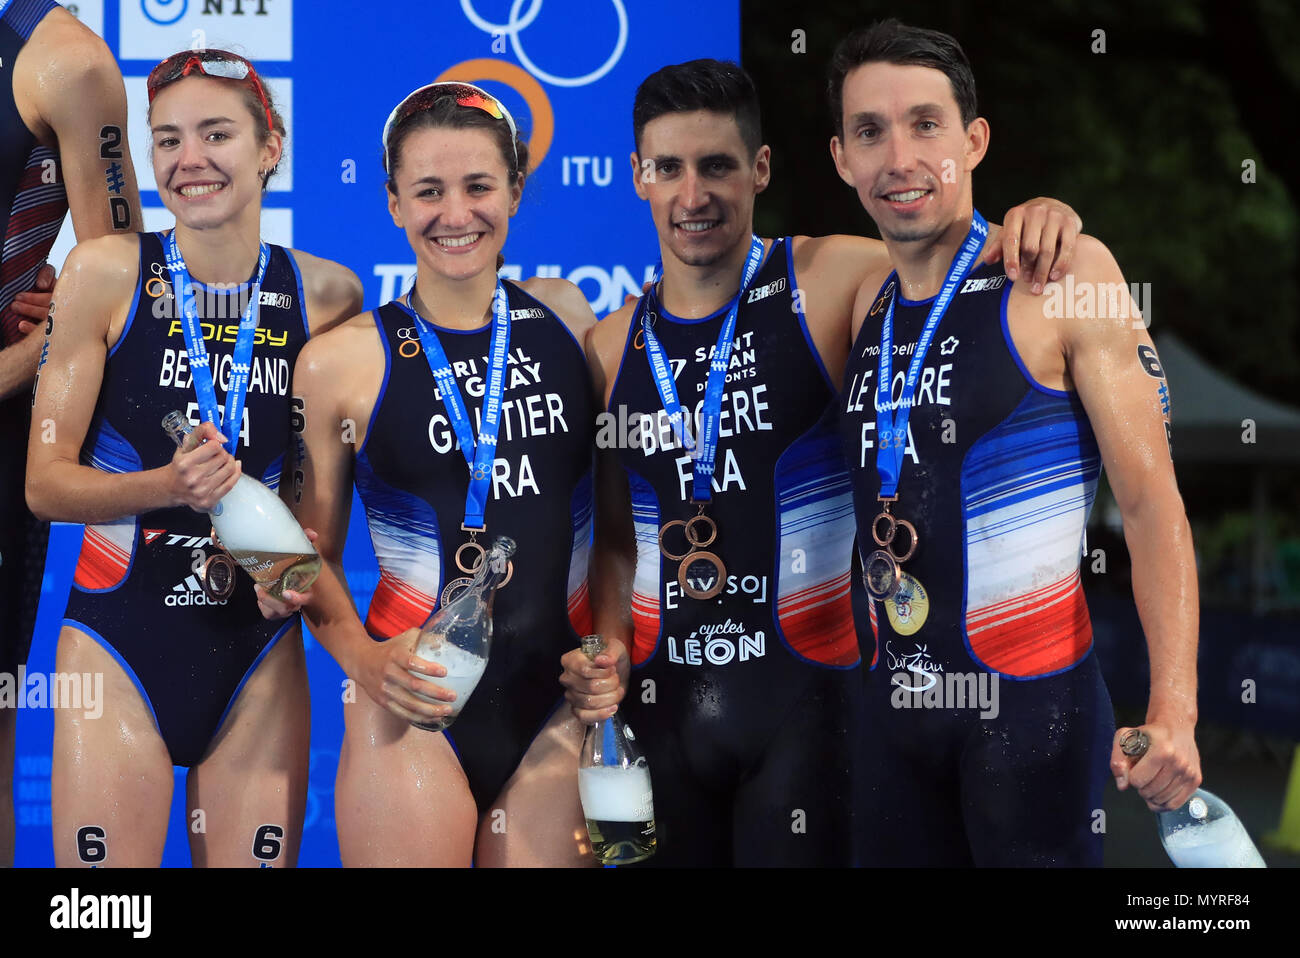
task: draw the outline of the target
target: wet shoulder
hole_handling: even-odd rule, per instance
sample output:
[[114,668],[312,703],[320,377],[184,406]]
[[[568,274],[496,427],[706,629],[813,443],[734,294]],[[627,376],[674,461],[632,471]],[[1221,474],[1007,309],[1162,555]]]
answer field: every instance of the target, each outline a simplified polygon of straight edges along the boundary
[[565,279],[534,277],[516,285],[532,298],[551,310],[568,329],[579,349],[585,353],[585,345],[588,332],[596,325],[597,321],[588,301],[576,285]]
[[302,280],[308,324],[313,336],[338,326],[350,317],[355,317],[361,309],[363,298],[362,283],[353,271],[339,263],[298,250],[285,250],[296,263]]

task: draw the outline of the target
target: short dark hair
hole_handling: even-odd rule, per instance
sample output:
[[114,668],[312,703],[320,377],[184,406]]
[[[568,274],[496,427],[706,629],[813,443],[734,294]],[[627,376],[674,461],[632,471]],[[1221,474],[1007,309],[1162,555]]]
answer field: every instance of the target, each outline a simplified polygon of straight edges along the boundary
[[978,116],[975,81],[968,59],[957,40],[949,34],[905,25],[896,19],[890,18],[854,32],[843,39],[834,51],[828,72],[828,95],[833,125],[838,135],[843,136],[843,86],[848,73],[866,63],[883,62],[899,65],[921,65],[941,71],[948,77],[964,128]]
[[634,138],[638,153],[643,130],[648,123],[664,114],[702,110],[734,115],[742,138],[752,158],[763,143],[758,95],[752,79],[740,66],[732,62],[712,59],[698,59],[665,67],[648,76],[637,89],[633,110]]

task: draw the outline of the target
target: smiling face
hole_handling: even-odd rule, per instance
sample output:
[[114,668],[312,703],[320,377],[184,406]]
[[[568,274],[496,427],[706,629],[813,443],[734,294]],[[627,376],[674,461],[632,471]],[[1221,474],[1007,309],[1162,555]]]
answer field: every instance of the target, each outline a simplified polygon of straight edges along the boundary
[[395,224],[404,230],[419,263],[451,279],[467,279],[487,269],[495,273],[498,254],[506,242],[509,218],[517,211],[522,188],[518,182],[511,184],[506,163],[496,139],[486,130],[425,127],[411,131],[402,141],[394,178],[397,192],[389,191],[389,209]]
[[637,195],[649,202],[662,249],[689,266],[711,266],[742,246],[747,247],[751,235],[755,195],[765,189],[770,179],[769,148],[763,145],[752,158],[734,116],[704,110],[663,114],[646,124],[641,136],[639,152],[631,155]]
[[849,71],[843,85],[843,136],[832,138],[831,149],[842,180],[855,187],[861,202],[888,241],[920,242],[939,235],[971,206],[971,171],[978,165],[988,146],[988,123],[980,117],[964,128],[950,82],[942,71],[926,66],[871,62]]
[[151,106],[152,160],[160,197],[179,222],[192,229],[210,229],[228,222],[253,203],[259,212],[262,181],[258,170],[272,169],[278,161],[281,147],[280,135],[272,133],[264,143],[259,141],[256,127],[241,89],[233,82],[193,74],[161,88]]

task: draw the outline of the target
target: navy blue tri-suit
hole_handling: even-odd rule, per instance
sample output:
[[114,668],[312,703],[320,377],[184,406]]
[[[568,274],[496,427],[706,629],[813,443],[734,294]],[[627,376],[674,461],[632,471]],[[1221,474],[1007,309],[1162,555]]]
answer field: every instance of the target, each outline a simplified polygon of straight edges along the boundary
[[[56,151],[39,144],[20,116],[13,92],[13,67],[24,44],[47,13],[60,5],[50,0],[12,0],[7,4],[0,2],[0,154],[0,239],[3,243],[3,257],[0,261],[0,348],[12,347],[19,339],[19,316],[10,308],[16,294],[32,288],[39,269],[54,242],[68,209],[61,170],[52,182],[47,168],[59,158]],[[0,402],[0,672],[11,674],[26,660],[32,636],[44,562],[48,524],[37,521],[26,508],[24,485],[31,397],[23,392]],[[43,336],[43,329],[29,335]]]
[[[561,318],[516,283],[506,281],[511,333],[492,476],[479,542],[486,546],[499,534],[515,540],[514,574],[494,597],[492,649],[480,682],[445,735],[454,748],[481,814],[491,807],[553,711],[564,703],[554,664],[592,627],[586,576],[592,531],[593,401],[584,351]],[[385,374],[353,472],[381,573],[364,623],[371,636],[381,641],[426,622],[447,582],[461,576],[453,556],[470,535],[461,530],[470,476],[412,319],[399,305],[388,303],[373,312],[385,354]],[[452,369],[476,438],[490,362],[491,323],[473,330],[433,327]]]
[[[212,551],[209,516],[180,505],[85,527],[64,624],[93,638],[120,663],[151,710],[174,765],[191,766],[200,762],[245,682],[273,645],[298,619],[266,621],[259,610],[250,576],[238,572],[235,591],[227,600],[209,601],[199,584],[195,570]],[[170,462],[176,447],[160,425],[167,412],[178,409],[199,421],[181,319],[174,305],[161,234],[140,233],[140,273],[128,321],[109,355],[92,422],[82,448],[82,463],[113,474],[157,468]],[[290,391],[294,361],[309,335],[300,273],[291,251],[273,245],[260,295],[260,321],[255,337],[243,423],[236,453],[244,473],[277,488],[285,454],[291,448]],[[224,408],[241,307],[248,297],[249,283],[232,290],[209,290],[196,281],[194,288],[218,404]]]
[[[621,709],[650,762],[657,835],[654,865],[850,865],[850,730],[860,683],[860,662],[849,605],[849,565],[853,532],[851,493],[836,431],[837,393],[815,349],[798,299],[790,238],[775,239],[749,288],[742,292],[722,407],[710,515],[717,523],[717,539],[708,547],[725,563],[727,579],[720,596],[702,601],[682,593],[678,562],[662,555],[657,541],[661,524],[691,518],[692,456],[675,440],[645,352],[640,312],[632,323],[608,406],[631,422],[653,417],[639,447],[619,449],[630,487],[637,551],[632,601],[634,625],[630,685]],[[698,416],[712,355],[727,309],[698,320],[675,317],[660,308],[654,327],[673,372],[682,406]]]
[[[935,333],[921,371],[893,514],[915,524],[920,548],[902,566],[905,587],[891,601],[871,602],[855,574],[855,604],[862,649],[874,651],[865,683],[863,737],[857,755],[860,864],[868,865],[1101,865],[1101,834],[1097,829],[1114,728],[1112,708],[1092,647],[1092,632],[1079,572],[1083,533],[1102,465],[1095,438],[1077,394],[1041,386],[1027,372],[1008,331],[1005,308],[1011,288],[999,264],[979,266],[962,284]],[[844,379],[841,432],[853,482],[859,553],[864,561],[876,547],[870,525],[879,511],[875,435],[876,381],[882,319],[898,284],[891,276],[871,308],[849,356]],[[893,396],[897,398],[931,303],[898,299],[894,314]]]

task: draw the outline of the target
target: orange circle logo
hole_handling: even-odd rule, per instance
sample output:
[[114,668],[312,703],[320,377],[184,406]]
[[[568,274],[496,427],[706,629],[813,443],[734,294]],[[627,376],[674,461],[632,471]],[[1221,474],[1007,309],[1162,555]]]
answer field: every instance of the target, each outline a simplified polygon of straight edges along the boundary
[[168,284],[158,277],[153,277],[146,282],[145,287],[145,291],[147,295],[153,298],[159,298],[165,293],[169,291]]
[[486,80],[504,83],[521,95],[530,110],[533,126],[528,144],[533,170],[539,168],[551,145],[554,133],[554,114],[549,98],[541,85],[533,76],[517,65],[490,58],[480,58],[461,62],[445,70],[436,78],[435,82],[454,80],[475,83]]
[[[404,358],[411,358],[419,354],[420,350],[420,344],[413,340],[404,340],[399,347],[399,354]],[[408,346],[412,348],[408,353],[407,349]]]

